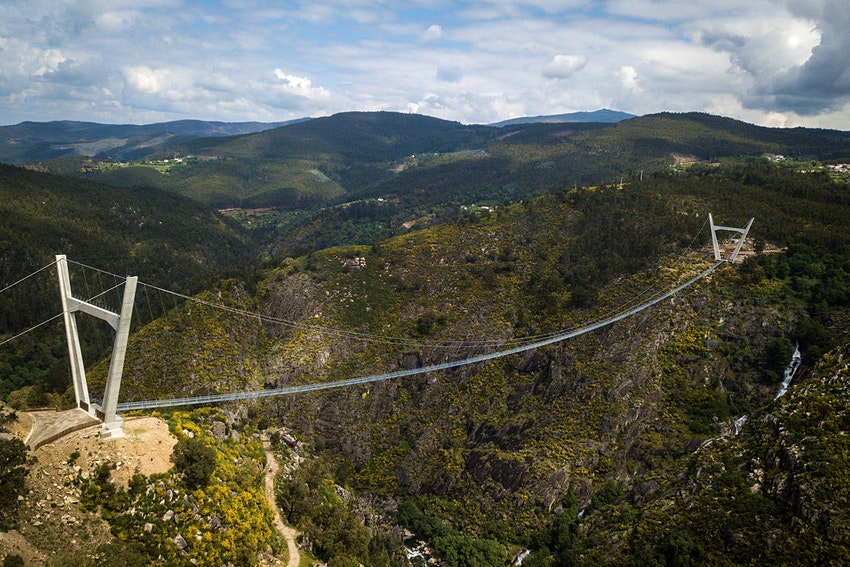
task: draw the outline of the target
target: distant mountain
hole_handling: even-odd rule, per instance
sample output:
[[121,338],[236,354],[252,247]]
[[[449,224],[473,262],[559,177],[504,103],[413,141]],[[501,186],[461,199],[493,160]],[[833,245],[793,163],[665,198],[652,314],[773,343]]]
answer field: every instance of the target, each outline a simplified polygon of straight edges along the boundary
[[237,137],[197,138],[181,140],[145,157],[150,160],[185,158],[181,165],[169,170],[169,176],[156,173],[146,163],[118,169],[100,168],[86,174],[107,183],[128,186],[152,185],[172,190],[217,207],[274,207],[298,209],[326,203],[393,177],[397,168],[403,168],[412,155],[420,162],[424,155],[446,154],[481,148],[505,132],[487,126],[462,124],[421,115],[389,112],[348,112]]
[[533,123],[504,126],[468,125],[415,114],[384,112],[348,112],[240,136],[218,137],[173,137],[167,144],[139,149],[139,159],[104,160],[80,156],[39,162],[38,167],[57,173],[125,187],[154,187],[171,191],[221,209],[275,209],[274,215],[237,217],[278,243],[280,253],[296,253],[344,243],[369,243],[409,229],[414,223],[417,228],[458,214],[462,206],[515,202],[563,188],[603,183],[668,170],[678,160],[758,159],[768,153],[807,159],[838,161],[850,160],[850,140],[845,132],[816,129],[765,128],[736,120],[700,113],[647,115],[615,123]]
[[198,155],[213,154],[234,157],[249,155],[253,158],[272,158],[277,159],[310,158],[331,156],[349,163],[375,162],[394,159],[424,152],[449,152],[478,146],[500,134],[487,126],[463,124],[422,115],[391,112],[346,112],[267,130],[248,136],[231,139],[202,139],[186,141],[181,147]]
[[178,139],[189,137],[216,137],[248,134],[310,119],[304,118],[285,122],[266,123],[256,122],[224,122],[193,120],[183,120],[143,125],[123,124],[106,124],[72,121],[26,122],[9,126],[0,126],[0,162],[20,164],[49,159],[78,156],[84,156],[117,159],[136,159]]
[[497,127],[502,127],[511,125],[537,123],[567,123],[590,122],[615,123],[632,118],[636,118],[636,115],[624,112],[607,109],[601,109],[596,111],[586,112],[576,112],[563,114],[516,118],[498,122],[489,125]]

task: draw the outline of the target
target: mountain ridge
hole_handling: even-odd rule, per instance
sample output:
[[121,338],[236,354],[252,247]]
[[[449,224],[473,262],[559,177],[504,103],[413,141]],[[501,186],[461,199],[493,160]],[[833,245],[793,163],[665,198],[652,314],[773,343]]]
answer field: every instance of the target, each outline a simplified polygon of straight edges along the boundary
[[388,112],[353,112],[324,117],[243,136],[211,138],[174,139],[164,148],[147,152],[143,160],[121,165],[105,162],[42,162],[40,166],[121,186],[155,185],[221,208],[272,208],[297,212],[367,197],[387,197],[401,186],[426,187],[438,193],[442,199],[460,183],[466,191],[476,186],[500,199],[524,197],[513,180],[518,176],[528,179],[527,186],[553,188],[566,179],[578,184],[593,184],[643,172],[648,174],[670,166],[682,155],[711,160],[778,154],[821,159],[850,159],[850,137],[839,131],[800,129],[769,129],[726,118],[696,113],[646,115],[615,123],[522,124],[502,127],[463,124],[420,115]]
[[74,156],[99,156],[123,159],[137,155],[149,148],[164,144],[174,137],[195,136],[229,136],[246,134],[299,122],[307,118],[275,123],[184,120],[146,124],[107,124],[66,120],[42,122],[25,121],[15,125],[0,126],[0,161],[16,165],[47,159]]
[[527,116],[510,119],[488,124],[497,127],[502,127],[510,125],[537,123],[562,123],[591,122],[614,123],[637,117],[637,115],[625,112],[608,109],[601,109],[593,111],[582,111],[552,115]]

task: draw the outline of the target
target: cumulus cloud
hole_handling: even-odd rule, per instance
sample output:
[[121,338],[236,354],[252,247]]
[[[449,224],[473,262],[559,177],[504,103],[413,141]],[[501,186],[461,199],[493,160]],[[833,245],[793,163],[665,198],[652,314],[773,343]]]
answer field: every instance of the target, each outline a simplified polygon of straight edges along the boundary
[[173,75],[168,70],[156,70],[146,66],[135,66],[124,69],[124,75],[127,81],[128,86],[144,93],[151,94],[162,94],[167,88],[171,88]]
[[549,78],[555,78],[560,79],[567,78],[584,68],[587,63],[587,59],[583,56],[571,55],[557,55],[543,68],[543,76]]
[[616,75],[619,77],[622,88],[631,93],[638,93],[642,91],[637,80],[637,72],[633,66],[621,66]]
[[436,24],[429,26],[425,32],[423,37],[425,41],[434,41],[442,38],[443,34],[443,28],[439,25]]
[[842,108],[850,101],[850,26],[850,13],[846,0],[762,0],[760,8],[764,14],[757,18],[722,18],[702,23],[697,35],[699,43],[719,52],[727,53],[734,68],[734,72],[747,81],[747,86],[736,94],[745,108],[764,110],[769,118],[774,112],[792,112],[798,115],[815,115]]
[[91,56],[83,59],[64,57],[52,68],[41,75],[44,82],[49,82],[59,87],[63,87],[68,89],[81,88],[90,89],[106,88],[112,79],[109,71],[98,57]]
[[850,16],[846,0],[611,0],[593,5],[586,0],[489,0],[462,4],[417,0],[415,10],[379,0],[329,0],[288,9],[270,0],[226,0],[214,8],[175,0],[0,0],[0,123],[57,118],[124,120],[195,118],[230,120],[276,120],[348,110],[409,110],[465,122],[492,122],[514,116],[550,114],[606,107],[641,113],[665,110],[705,110],[770,124],[817,124],[850,128],[850,113],[841,113],[850,99]]
[[753,98],[747,102],[751,105],[759,105],[776,110],[789,110],[801,115],[812,115],[841,108],[850,101],[850,22],[850,11],[845,0],[812,1],[790,5],[793,12],[802,17],[816,19],[816,25],[820,33],[820,41],[811,51],[811,56],[804,62],[774,76],[765,78],[760,82]]
[[730,22],[724,21],[711,23],[698,33],[698,38],[700,43],[716,51],[728,53],[732,63],[745,72],[757,76],[785,71],[804,62],[810,56],[812,48],[820,41],[820,34],[809,22],[789,17],[774,16],[770,22],[760,22],[740,21]]
[[312,81],[308,78],[288,74],[277,68],[273,72],[279,82],[275,87],[275,92],[289,96],[295,96],[313,100],[325,100],[329,98],[330,92],[323,87],[312,87]]

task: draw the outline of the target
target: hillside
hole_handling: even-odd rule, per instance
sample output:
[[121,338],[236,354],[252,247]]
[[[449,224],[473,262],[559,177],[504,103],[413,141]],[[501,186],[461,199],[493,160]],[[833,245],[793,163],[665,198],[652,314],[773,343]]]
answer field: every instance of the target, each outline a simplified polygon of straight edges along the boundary
[[663,114],[632,119],[615,124],[529,124],[501,128],[473,127],[412,115],[354,113],[339,115],[232,140],[197,141],[184,151],[205,155],[204,160],[160,167],[140,166],[103,171],[102,178],[118,184],[149,184],[177,191],[220,206],[237,207],[228,213],[273,243],[276,253],[295,255],[343,243],[369,244],[393,235],[458,218],[471,209],[530,198],[569,185],[590,185],[649,175],[678,163],[726,160],[765,160],[765,154],[790,156],[798,160],[847,160],[850,150],[846,133],[820,130],[762,128],[729,119],[701,114]]
[[[262,324],[195,306],[155,323],[130,342],[132,376],[124,385],[129,398],[191,394],[190,380],[204,392],[292,385],[410,368],[484,352],[523,337],[544,335],[610,314],[649,288],[678,282],[709,256],[704,231],[694,251],[685,250],[703,223],[705,210],[721,211],[732,226],[752,214],[757,217],[756,249],[787,247],[786,253],[757,254],[741,265],[729,266],[668,302],[598,332],[538,351],[448,372],[335,391],[280,398],[267,410],[317,449],[335,481],[366,498],[391,497],[380,509],[391,519],[398,509],[413,531],[436,529],[456,542],[497,541],[508,547],[552,548],[546,530],[567,519],[572,508],[587,510],[574,546],[587,550],[587,564],[620,564],[641,549],[625,548],[607,554],[606,539],[618,529],[640,530],[639,503],[667,497],[676,482],[692,482],[685,464],[699,444],[732,428],[734,419],[769,406],[796,341],[809,367],[846,337],[848,316],[847,191],[824,175],[804,175],[769,165],[751,165],[660,175],[624,186],[561,192],[477,217],[414,232],[368,247],[339,247],[288,260],[263,275],[252,298],[238,281],[223,282],[213,294],[232,307],[257,309],[287,325]],[[647,553],[663,552],[665,540],[646,540]],[[710,554],[709,542],[700,539],[700,549]],[[813,539],[799,544],[812,553]]]
[[[193,156],[178,167],[171,169],[167,178],[159,180],[162,186],[199,200],[221,207],[277,207],[285,209],[302,209],[340,199],[368,185],[390,177],[396,162],[420,153],[440,153],[475,148],[494,136],[493,128],[463,125],[424,116],[381,112],[377,113],[345,113],[326,118],[321,118],[251,135],[225,139],[196,139],[172,146],[165,153],[151,154],[150,159]],[[99,176],[108,183],[134,184],[132,171],[108,170]]]
[[[229,564],[299,565],[291,561],[298,553],[297,548],[287,563],[287,542],[272,526],[274,500],[266,501],[264,488],[272,476],[276,459],[272,449],[261,444],[254,424],[242,412],[212,413],[202,409],[191,413],[176,412],[166,417],[130,417],[124,424],[125,437],[103,444],[96,426],[74,432],[31,452],[35,459],[28,476],[26,498],[17,502],[19,520],[15,530],[0,530],[0,558],[18,556],[26,565],[119,565],[216,566]],[[41,412],[18,414],[21,422],[40,419]],[[281,450],[285,465],[290,465],[291,455]],[[0,447],[5,448],[6,438],[0,436]],[[26,429],[27,423],[20,423],[18,429]]]
[[[413,114],[352,112],[302,122],[243,136],[171,140],[167,148],[146,152],[143,159],[121,163],[81,157],[41,162],[41,166],[64,175],[76,175],[120,186],[163,188],[222,209],[272,240],[285,243],[279,252],[293,254],[342,243],[365,243],[403,232],[401,227],[416,223],[419,227],[457,216],[461,206],[487,205],[533,197],[566,185],[590,185],[659,172],[675,163],[699,160],[759,159],[767,153],[807,160],[850,160],[850,142],[846,133],[822,130],[764,128],[721,117],[694,113],[651,115],[613,123],[531,123],[500,127],[466,125]],[[327,226],[343,227],[339,234],[328,234]],[[390,207],[374,205],[378,199],[393,203]]]
[[71,178],[65,178],[0,164],[0,211],[0,238],[4,251],[0,272],[4,282],[25,275],[29,269],[45,264],[57,253],[65,252],[83,262],[97,262],[102,268],[121,273],[147,273],[152,280],[162,282],[166,277],[173,282],[185,281],[200,271],[217,269],[234,262],[245,255],[252,243],[237,226],[207,207],[172,194],[154,189],[129,190]]
[[[770,405],[749,416],[738,435],[729,435],[697,450],[681,463],[667,489],[632,504],[621,501],[600,512],[619,518],[604,545],[589,549],[586,557],[609,563],[633,554],[642,562],[663,561],[675,557],[706,564],[846,564],[850,558],[847,533],[848,517],[848,447],[847,438],[850,373],[847,358],[850,346],[846,344],[822,359],[807,378]],[[601,517],[588,517],[588,532],[599,526]],[[640,522],[623,521],[628,515],[637,513]]]
[[[293,214],[279,218],[272,215],[247,216],[243,219],[275,242],[280,253],[297,254],[339,244],[367,244],[398,234],[471,214],[481,206],[491,207],[507,202],[515,202],[567,187],[636,180],[679,164],[727,161],[766,161],[765,154],[779,154],[803,160],[819,159],[850,162],[850,140],[846,132],[816,130],[763,128],[720,117],[694,113],[652,115],[612,124],[540,124],[506,127],[508,134],[483,146],[481,150],[419,156],[402,160],[393,175],[355,190],[347,196],[347,202],[310,213]],[[801,167],[812,168],[811,162],[803,161]]]
[[[226,268],[255,248],[220,214],[161,190],[115,188],[12,168],[3,170],[25,190],[10,193],[0,223],[9,280],[33,270],[50,247],[66,243],[78,225],[85,237],[71,243],[84,262],[118,273],[152,273],[159,284],[198,292],[196,301],[178,302],[151,289],[140,311],[167,302],[130,337],[121,400],[185,396],[316,383],[409,369],[494,351],[609,317],[689,278],[712,263],[706,213],[724,225],[739,226],[756,217],[743,263],[727,264],[674,297],[617,323],[565,342],[448,371],[192,412],[166,412],[178,436],[198,435],[219,449],[220,482],[245,482],[252,492],[261,457],[253,435],[264,428],[298,455],[278,479],[277,497],[286,521],[303,531],[318,559],[332,565],[398,565],[400,525],[427,542],[428,553],[451,566],[500,566],[527,549],[524,565],[733,564],[840,562],[846,558],[843,416],[850,310],[850,200],[847,183],[809,160],[849,156],[846,132],[769,129],[702,114],[661,114],[605,125],[520,125],[496,130],[391,113],[351,113],[243,137],[191,141],[193,155],[253,176],[284,154],[340,194],[271,220],[254,215],[273,253],[240,269]],[[181,557],[172,538],[183,529],[153,500],[122,509],[108,498],[101,505],[115,534],[143,533],[146,522],[166,530],[129,548],[137,558]],[[0,370],[14,369],[18,380],[60,391],[66,372],[31,363],[64,356],[60,338],[27,344],[0,361]],[[234,501],[252,510],[252,497],[219,498],[204,490],[174,501],[190,519],[191,509]],[[804,365],[786,396],[773,400],[796,343]],[[236,413],[247,425],[245,437],[214,438]],[[230,542],[232,534],[198,526],[197,559],[208,549],[204,534]],[[45,310],[46,292],[25,309],[3,311],[4,321]],[[92,391],[103,385],[107,360],[88,366]],[[808,158],[805,167],[761,157],[766,153]],[[44,244],[31,249],[20,244],[28,231]],[[262,530],[250,549],[263,549],[271,535]],[[186,280],[208,269],[203,288]],[[156,175],[173,180],[185,164]],[[30,254],[26,262],[15,261],[17,245]],[[179,476],[162,479],[174,490]]]

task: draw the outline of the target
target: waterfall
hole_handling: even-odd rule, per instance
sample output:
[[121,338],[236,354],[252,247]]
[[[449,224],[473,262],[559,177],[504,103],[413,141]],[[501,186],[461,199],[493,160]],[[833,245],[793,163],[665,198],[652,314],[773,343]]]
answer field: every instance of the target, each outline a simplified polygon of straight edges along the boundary
[[801,363],[801,356],[798,345],[796,345],[791,361],[785,370],[782,383],[779,391],[776,395],[774,399],[781,397],[787,390],[797,370]]
[[734,421],[732,431],[732,436],[737,436],[741,431],[744,425],[748,418],[748,415],[743,415]]
[[[801,363],[801,355],[797,344],[791,360],[789,364],[785,370],[780,390],[773,399],[777,399],[785,393]],[[748,418],[748,415],[743,415],[734,421],[731,430],[731,437],[739,435]],[[721,436],[709,439],[703,442],[698,449],[702,449],[712,444],[717,441],[729,441],[729,435],[723,434]]]

